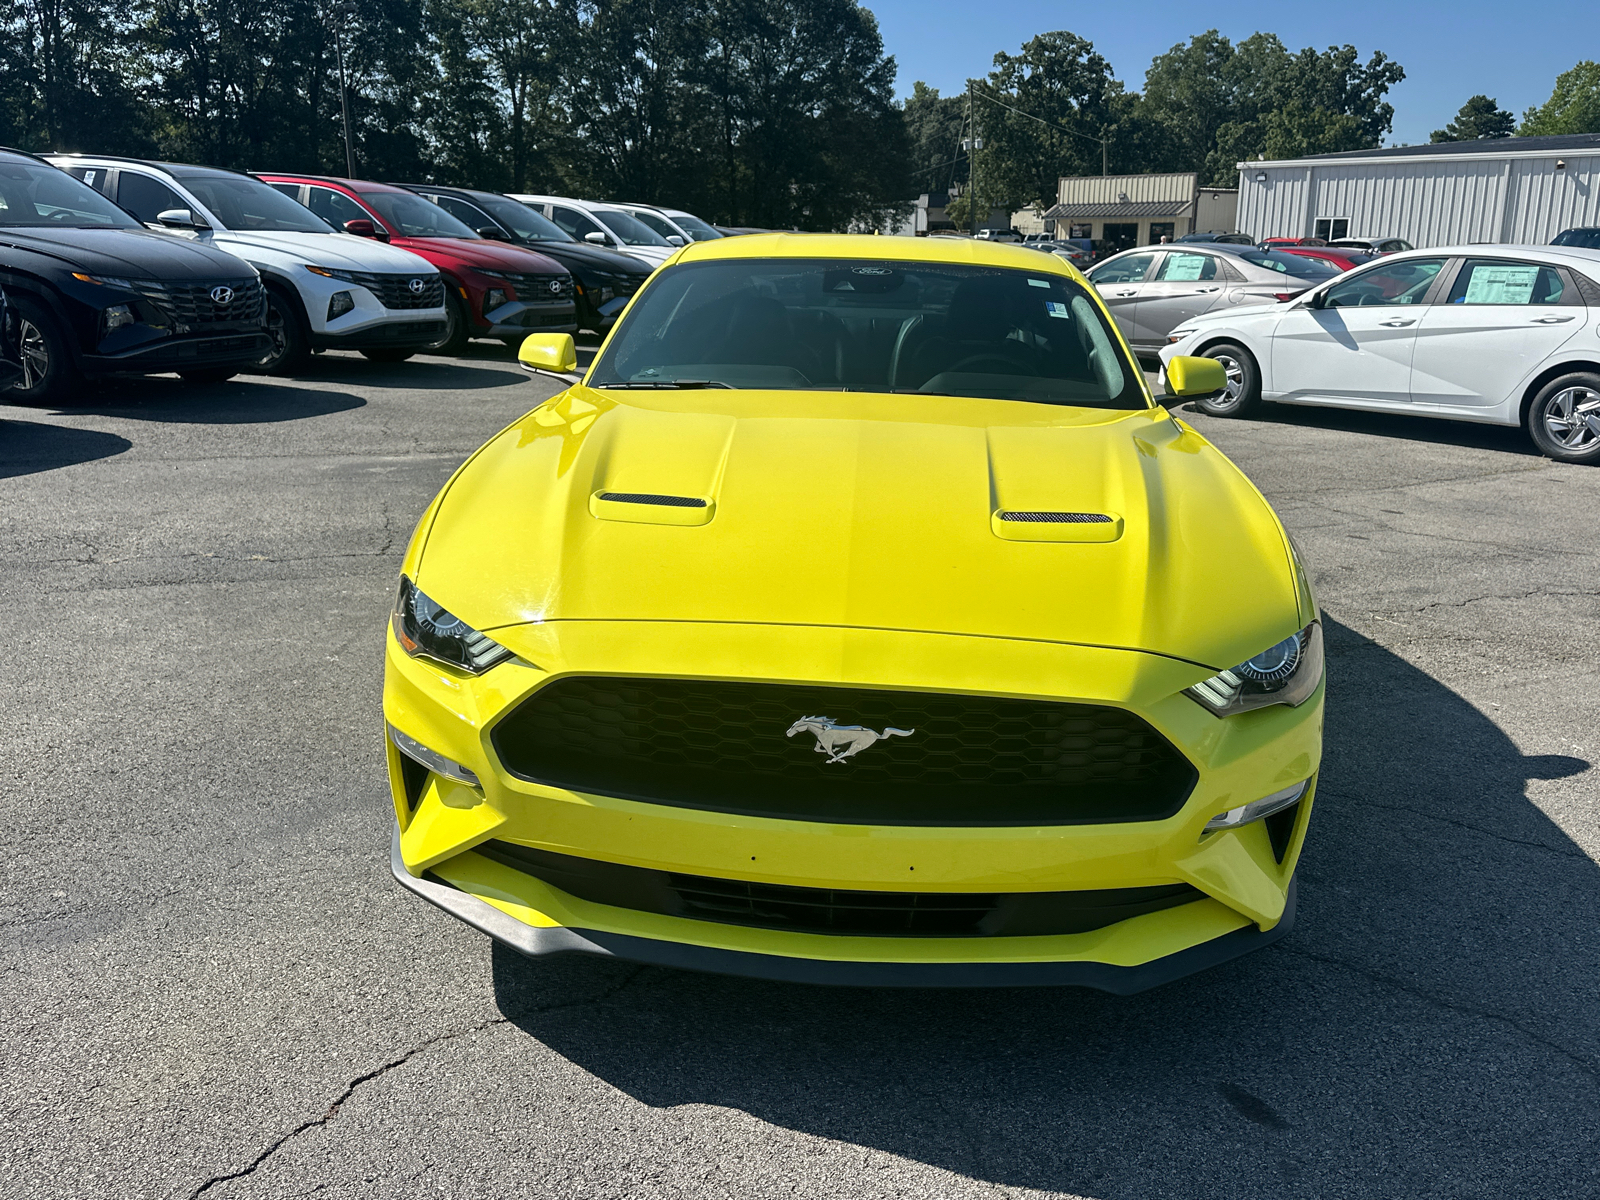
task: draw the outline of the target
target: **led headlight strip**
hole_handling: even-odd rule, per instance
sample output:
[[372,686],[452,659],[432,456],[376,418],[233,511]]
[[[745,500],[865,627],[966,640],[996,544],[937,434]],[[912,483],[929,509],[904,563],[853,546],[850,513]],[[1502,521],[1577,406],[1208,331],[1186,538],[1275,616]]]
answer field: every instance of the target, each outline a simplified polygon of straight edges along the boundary
[[1301,631],[1267,648],[1244,662],[1185,689],[1185,694],[1219,717],[1274,705],[1297,706],[1312,696],[1323,677],[1323,654],[1320,622],[1314,622]]
[[501,662],[513,657],[512,651],[463,622],[425,594],[403,575],[392,623],[396,638],[407,654],[413,657],[427,657],[475,675],[481,674]]

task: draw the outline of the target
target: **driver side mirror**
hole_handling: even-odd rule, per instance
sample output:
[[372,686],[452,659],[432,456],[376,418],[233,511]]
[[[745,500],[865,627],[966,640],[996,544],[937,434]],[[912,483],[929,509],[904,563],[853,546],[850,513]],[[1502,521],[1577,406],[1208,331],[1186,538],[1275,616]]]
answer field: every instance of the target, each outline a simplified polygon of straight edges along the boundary
[[569,334],[530,334],[521,344],[518,354],[519,365],[531,372],[550,375],[569,383],[577,383],[582,379],[579,373],[574,338]]
[[610,244],[610,240],[605,233],[596,231],[588,233],[584,235],[584,241],[593,244],[604,246]]
[[157,214],[156,222],[164,227],[197,230],[205,230],[210,228],[209,224],[197,218],[190,209],[185,208],[164,210]]
[[372,220],[359,218],[345,221],[342,226],[344,231],[355,236],[374,239],[387,242],[389,238],[387,232],[379,228]]
[[497,226],[485,225],[476,228],[474,231],[481,238],[488,240],[504,240],[504,234]]
[[684,239],[678,235],[666,235],[667,242],[675,247],[680,247],[684,245]]
[[1224,390],[1227,386],[1226,372],[1222,364],[1214,359],[1195,356],[1176,356],[1167,362],[1165,368],[1166,392],[1169,396],[1183,398],[1211,395]]

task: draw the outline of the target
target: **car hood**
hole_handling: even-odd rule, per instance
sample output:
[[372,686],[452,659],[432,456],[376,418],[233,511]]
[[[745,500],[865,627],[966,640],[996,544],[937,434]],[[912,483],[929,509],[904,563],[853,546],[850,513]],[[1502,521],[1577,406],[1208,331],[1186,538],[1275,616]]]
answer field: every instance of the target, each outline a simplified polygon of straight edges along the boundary
[[342,233],[255,232],[218,230],[214,236],[215,244],[247,257],[251,249],[287,255],[308,263],[352,270],[375,272],[431,272],[433,268],[418,255],[373,240]]
[[214,247],[138,230],[61,228],[53,229],[0,227],[0,245],[56,258],[64,270],[78,270],[86,273],[166,280],[236,278],[253,274],[253,269],[234,255]]
[[[1213,667],[1229,667],[1298,629],[1306,619],[1282,528],[1261,495],[1219,451],[1161,409],[1111,412],[955,398],[749,391],[601,392],[578,386],[546,403],[500,434],[464,466],[436,504],[416,572],[417,584],[478,629],[563,620],[760,623],[927,631],[1146,650]],[[1043,541],[1037,537],[1109,532],[1105,526],[1006,525],[1021,541],[996,533],[995,510],[1104,513],[1122,522],[1113,541]],[[607,502],[598,493],[642,493],[705,500],[704,509]]]
[[542,242],[528,245],[525,248],[551,258],[567,267],[588,268],[607,273],[636,276],[641,280],[649,274],[649,268],[634,256],[580,242],[548,243]]
[[515,274],[566,274],[566,269],[551,258],[533,250],[488,240],[457,238],[397,238],[395,243],[436,263],[443,262]]

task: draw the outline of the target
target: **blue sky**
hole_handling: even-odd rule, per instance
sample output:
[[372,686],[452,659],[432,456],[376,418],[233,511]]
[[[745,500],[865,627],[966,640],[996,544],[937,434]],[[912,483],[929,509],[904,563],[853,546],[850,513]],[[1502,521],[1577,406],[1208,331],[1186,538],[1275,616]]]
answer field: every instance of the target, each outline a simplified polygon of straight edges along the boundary
[[1241,2],[1208,5],[1150,0],[1074,5],[1054,3],[980,4],[965,0],[861,0],[877,16],[887,50],[898,60],[898,90],[903,97],[918,78],[946,93],[964,88],[966,78],[988,73],[995,51],[1016,52],[1034,33],[1065,28],[1091,41],[1129,89],[1140,90],[1151,58],[1211,26],[1237,42],[1259,30],[1276,33],[1291,50],[1353,43],[1365,59],[1376,49],[1402,64],[1408,76],[1388,97],[1396,111],[1391,142],[1425,143],[1431,131],[1446,124],[1469,96],[1482,91],[1520,119],[1523,109],[1547,100],[1557,75],[1581,59],[1600,57],[1600,5],[1557,0],[1534,4],[1464,0],[1448,5],[1411,0],[1353,0],[1323,5]]

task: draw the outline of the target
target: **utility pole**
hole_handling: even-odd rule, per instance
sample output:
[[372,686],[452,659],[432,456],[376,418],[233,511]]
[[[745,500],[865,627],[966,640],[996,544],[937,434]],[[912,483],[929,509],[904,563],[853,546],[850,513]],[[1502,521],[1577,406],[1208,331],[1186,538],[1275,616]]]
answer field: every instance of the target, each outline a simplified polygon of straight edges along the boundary
[[338,4],[333,7],[333,28],[339,72],[340,94],[346,164],[348,179],[356,176],[348,104],[348,89],[342,47],[342,40],[339,23],[350,10],[347,4]]
[[976,119],[976,108],[972,81],[969,78],[969,137],[967,147],[969,151],[969,183],[972,235],[975,239],[979,233],[980,219],[977,205],[978,197],[978,168],[977,151],[982,148],[982,140],[977,136]]

